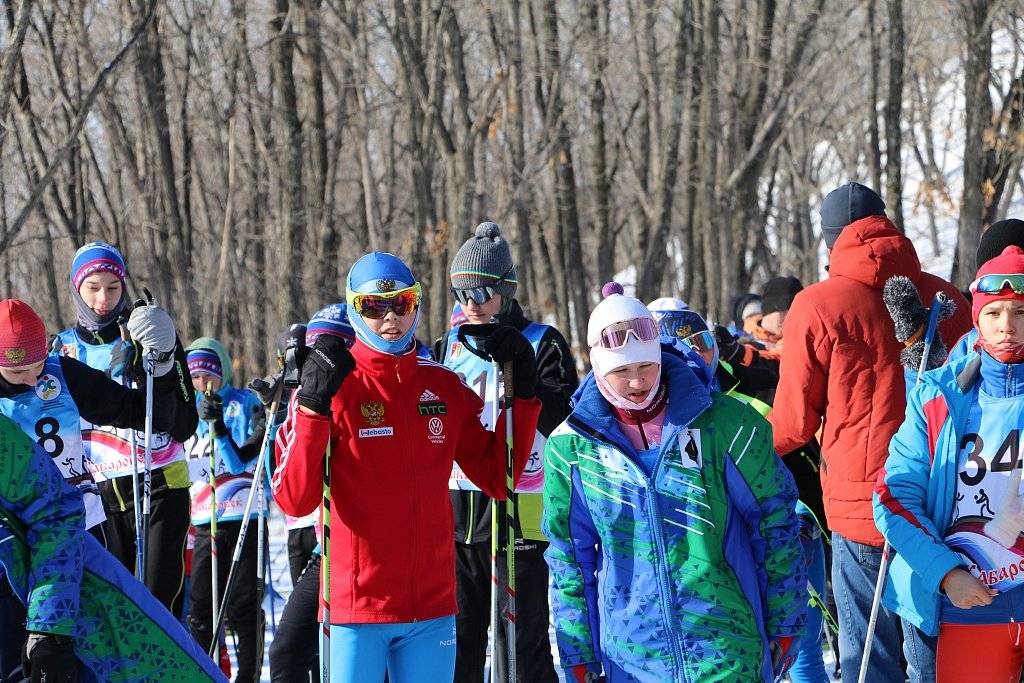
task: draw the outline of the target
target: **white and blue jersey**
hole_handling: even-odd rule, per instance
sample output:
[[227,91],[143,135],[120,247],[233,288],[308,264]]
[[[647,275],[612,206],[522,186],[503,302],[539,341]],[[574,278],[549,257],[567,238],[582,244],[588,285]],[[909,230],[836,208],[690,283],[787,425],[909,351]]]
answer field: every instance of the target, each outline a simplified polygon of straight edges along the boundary
[[[105,481],[132,474],[132,442],[133,434],[136,447],[136,457],[140,470],[144,465],[144,432],[135,430],[96,425],[82,418],[81,423],[81,436],[85,453],[87,466],[96,481]],[[77,360],[105,373],[112,379],[120,383],[123,375],[124,342],[119,339],[103,344],[85,344],[74,329],[67,329],[57,335],[61,345],[60,354]],[[182,444],[173,440],[169,434],[153,432],[152,437],[152,468],[158,469],[187,458]]]
[[[457,336],[458,328],[452,328],[446,341],[443,365],[455,372],[485,402],[480,420],[486,429],[493,430],[498,407],[495,403],[495,392],[502,396],[503,386],[495,371],[494,364],[483,359],[463,347]],[[547,439],[538,431],[535,436],[530,456],[516,489],[520,493],[540,493],[543,489],[543,450]],[[531,344],[535,354],[539,352],[540,344],[549,327],[532,321],[521,332]],[[454,463],[448,489],[478,491],[478,487],[464,474],[458,464]],[[437,398],[424,395],[418,398],[420,407],[427,406]]]
[[[217,522],[242,521],[244,509],[252,484],[258,457],[245,462],[241,459],[239,447],[248,440],[256,427],[256,419],[263,410],[262,404],[253,392],[228,385],[218,391],[223,407],[223,419],[229,435],[216,436],[213,440],[215,450],[217,515]],[[195,435],[185,444],[192,483],[190,491],[192,499],[191,516],[193,525],[208,525],[211,520],[212,492],[209,485],[210,463],[210,435],[208,422],[200,421]],[[255,518],[257,512],[254,505],[249,518]],[[198,392],[196,396],[197,406],[202,397]],[[269,485],[265,490],[269,496]]]
[[79,411],[69,390],[61,366],[59,356],[52,354],[47,357],[42,372],[33,387],[25,387],[25,391],[13,397],[0,399],[0,413],[11,419],[52,458],[66,480],[82,492],[86,511],[86,528],[90,528],[104,521],[106,517],[97,485],[87,466],[81,432]]

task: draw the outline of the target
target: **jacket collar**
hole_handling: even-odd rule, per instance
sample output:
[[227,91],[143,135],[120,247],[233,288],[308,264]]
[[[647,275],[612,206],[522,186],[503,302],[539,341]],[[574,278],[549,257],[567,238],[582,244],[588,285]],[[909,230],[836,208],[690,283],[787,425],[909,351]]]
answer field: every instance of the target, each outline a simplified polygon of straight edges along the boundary
[[1024,363],[1006,364],[997,360],[984,351],[979,351],[980,365],[981,388],[987,395],[999,398],[1004,398],[1024,396]]
[[[706,384],[699,379],[685,361],[674,354],[662,352],[662,374],[668,385],[668,400],[663,427],[663,445],[670,441],[671,434],[687,426],[711,405],[711,394]],[[591,371],[574,395],[574,408],[567,421],[583,428],[593,436],[610,442],[620,450],[636,458],[636,451],[622,433],[611,406],[601,394]]]
[[520,305],[516,299],[512,298],[502,312],[495,316],[495,320],[499,323],[509,325],[518,330],[523,330],[530,322],[526,317]]
[[410,377],[417,367],[418,359],[415,346],[405,353],[397,355],[385,353],[374,349],[357,339],[350,351],[356,361],[356,366],[360,371],[369,375],[380,377],[385,376],[396,376],[400,381],[404,378]]
[[95,332],[91,331],[79,323],[75,325],[75,330],[78,336],[84,343],[92,345],[107,344],[112,342],[120,338],[120,328],[117,322],[115,321]]

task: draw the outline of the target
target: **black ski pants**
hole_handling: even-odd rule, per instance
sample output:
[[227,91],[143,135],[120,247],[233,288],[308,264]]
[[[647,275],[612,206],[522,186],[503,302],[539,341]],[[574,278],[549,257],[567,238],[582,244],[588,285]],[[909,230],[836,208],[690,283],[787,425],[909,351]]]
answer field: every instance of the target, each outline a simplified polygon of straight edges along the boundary
[[[317,553],[308,559],[308,563],[295,583],[283,611],[269,652],[270,666],[270,676],[272,683],[307,683],[319,681],[319,659],[320,625],[318,618],[320,591],[321,555]],[[289,546],[292,541],[289,534]]]
[[0,683],[19,683],[25,679],[21,666],[21,653],[28,635],[25,630],[26,610],[20,601],[15,595],[2,569],[0,569]]
[[318,544],[314,526],[299,528],[288,530],[287,545],[289,567],[293,588],[298,583],[299,579],[313,558],[313,551]]
[[[248,528],[231,594],[227,602],[226,622],[237,636],[238,667],[235,682],[253,683],[260,671],[261,653],[263,618],[262,611],[256,600],[257,538],[258,522],[254,519],[248,522]],[[196,526],[196,533],[191,574],[189,622],[192,634],[204,651],[208,651],[213,638],[212,583],[210,528],[209,524]],[[217,536],[219,595],[222,601],[235,545],[241,529],[241,521],[217,523]]]
[[[523,683],[557,683],[549,639],[548,570],[543,554],[548,543],[534,540],[518,540],[516,548],[517,642],[517,680]],[[491,549],[489,541],[471,544],[455,543],[458,613],[457,620],[457,642],[455,683],[479,683],[483,680],[490,618]],[[505,621],[501,620],[497,641],[497,653],[491,666],[497,666],[498,680],[507,680],[506,638]],[[498,562],[499,585],[504,585],[505,563],[503,559]],[[506,600],[503,591],[499,596],[499,612],[505,611]]]
[[[180,619],[184,602],[185,550],[190,522],[190,496],[187,488],[168,488],[161,469],[152,471],[150,527],[146,547],[146,564],[144,582],[149,590],[176,618]],[[134,575],[136,558],[135,515],[132,493],[131,475],[98,483],[108,519],[102,525],[105,538],[105,547]]]

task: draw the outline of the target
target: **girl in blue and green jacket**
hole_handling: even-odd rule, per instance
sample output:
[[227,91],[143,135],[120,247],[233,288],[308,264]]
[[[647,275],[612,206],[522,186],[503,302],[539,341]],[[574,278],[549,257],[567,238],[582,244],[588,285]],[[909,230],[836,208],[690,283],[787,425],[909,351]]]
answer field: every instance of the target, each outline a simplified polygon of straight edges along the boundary
[[[171,614],[139,582],[84,529],[84,507],[82,493],[67,482],[51,458],[11,420],[0,415],[0,680],[110,682],[154,680],[227,681]],[[17,637],[22,628],[29,632],[28,643]]]
[[[1018,681],[1024,664],[1024,589],[1024,498],[1019,493],[1022,463],[1019,458],[1020,429],[1024,424],[1024,250],[1012,245],[983,265],[971,286],[973,319],[979,336],[972,351],[923,376],[921,383],[910,392],[905,421],[890,442],[890,455],[876,485],[873,503],[875,523],[896,551],[886,582],[883,604],[931,635],[937,634],[936,681]],[[984,657],[979,657],[979,644],[984,646]]]
[[573,413],[550,436],[545,449],[544,530],[551,542],[546,556],[552,575],[551,600],[560,659],[570,681],[588,681],[603,674],[608,682],[772,681],[784,671],[793,637],[800,635],[805,617],[806,581],[795,513],[796,493],[792,479],[772,449],[770,426],[754,409],[732,398],[710,390],[676,351],[662,351],[657,325],[645,306],[613,284],[605,286],[607,297],[592,313],[587,331],[594,370],[576,393]]

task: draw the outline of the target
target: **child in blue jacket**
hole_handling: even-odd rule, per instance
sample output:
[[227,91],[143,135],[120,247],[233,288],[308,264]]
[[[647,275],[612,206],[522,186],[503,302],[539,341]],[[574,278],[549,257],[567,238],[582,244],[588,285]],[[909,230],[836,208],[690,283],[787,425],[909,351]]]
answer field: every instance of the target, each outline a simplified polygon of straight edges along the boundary
[[1024,664],[1024,537],[1024,496],[1020,495],[1021,466],[1019,454],[1020,429],[1024,424],[1024,250],[1012,245],[983,265],[970,289],[973,295],[972,313],[978,337],[972,351],[927,374],[909,395],[905,421],[891,441],[889,456],[874,493],[874,521],[897,552],[887,578],[883,604],[931,635],[938,634],[936,681],[1018,681]]

